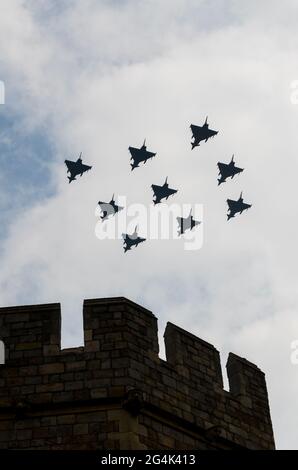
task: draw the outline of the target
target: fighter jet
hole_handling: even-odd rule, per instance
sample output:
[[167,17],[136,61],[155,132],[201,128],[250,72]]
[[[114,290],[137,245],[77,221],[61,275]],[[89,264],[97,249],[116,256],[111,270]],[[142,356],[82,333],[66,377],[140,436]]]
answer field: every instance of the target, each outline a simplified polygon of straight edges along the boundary
[[201,141],[205,140],[205,142],[207,142],[209,138],[213,137],[218,134],[218,131],[216,131],[209,129],[209,124],[207,123],[208,115],[203,126],[198,126],[191,124],[190,126],[192,133],[193,142],[191,142],[192,148],[193,149],[197,146],[199,146]]
[[129,151],[131,155],[131,159],[129,159],[134,161],[131,164],[131,170],[135,169],[135,168],[139,167],[139,163],[144,162],[144,165],[145,164],[147,160],[152,158],[156,156],[156,153],[151,152],[147,151],[146,142],[146,138],[141,148],[139,148],[129,147]]
[[98,203],[102,211],[103,215],[99,217],[103,220],[105,220],[111,216],[115,215],[115,214],[123,209],[123,207],[119,206],[115,203],[114,197],[114,193],[111,200],[109,203],[100,201]]
[[242,193],[242,191],[239,198],[237,201],[229,199],[227,199],[228,207],[228,211],[231,211],[227,214],[227,218],[228,220],[233,217],[234,217],[236,213],[240,213],[240,214],[245,210],[249,209],[252,206],[249,204],[247,204],[243,202]]
[[176,191],[179,191],[171,188],[169,188],[167,181],[168,177],[167,177],[163,186],[155,185],[153,184],[151,187],[154,193],[155,201],[153,198],[154,205],[155,205],[161,202],[161,200],[165,198],[168,199],[168,197],[178,192]]
[[130,251],[132,247],[135,246],[137,247],[139,243],[146,241],[146,239],[144,238],[138,237],[137,232],[137,227],[136,225],[134,233],[130,235],[128,234],[122,234],[123,240],[123,246],[125,254],[129,249]]
[[226,181],[226,178],[231,177],[233,180],[233,178],[236,174],[241,173],[244,169],[235,166],[234,158],[233,154],[231,162],[228,164],[218,162],[217,166],[218,166],[220,178],[218,178],[218,185]]
[[196,221],[191,214],[192,211],[190,211],[190,213],[188,217],[186,218],[181,217],[177,217],[178,224],[179,226],[178,230],[178,234],[179,236],[183,234],[186,230],[192,230],[193,228],[201,223],[200,221]]
[[68,160],[64,160],[67,167],[67,173],[70,173],[70,176],[67,176],[69,180],[69,184],[70,183],[74,180],[76,180],[76,176],[78,175],[83,176],[81,175],[92,168],[93,167],[82,164],[82,158],[81,160],[82,153],[80,153],[80,155],[77,161],[76,162]]

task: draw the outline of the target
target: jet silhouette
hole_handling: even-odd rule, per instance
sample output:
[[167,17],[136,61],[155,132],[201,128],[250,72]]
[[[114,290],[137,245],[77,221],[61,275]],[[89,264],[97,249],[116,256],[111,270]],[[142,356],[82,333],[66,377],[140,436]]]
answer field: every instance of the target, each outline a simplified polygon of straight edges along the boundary
[[131,155],[131,160],[133,161],[131,164],[131,170],[135,169],[135,168],[139,167],[139,163],[144,162],[144,165],[145,164],[147,160],[152,158],[156,156],[156,153],[151,152],[147,151],[146,142],[146,138],[141,148],[139,148],[129,147],[129,151]]
[[82,153],[80,153],[80,155],[77,161],[76,162],[68,160],[64,160],[67,167],[67,173],[70,173],[70,176],[67,176],[69,180],[69,184],[70,183],[75,180],[77,175],[83,176],[81,175],[92,168],[92,166],[88,166],[83,164],[81,159]]
[[244,169],[235,166],[234,158],[233,154],[231,162],[228,164],[218,162],[217,166],[218,166],[220,178],[218,178],[218,185],[226,181],[226,178],[230,177],[233,179],[234,176],[239,173],[243,172]]
[[161,202],[161,200],[165,198],[168,199],[168,197],[178,192],[176,191],[179,191],[171,188],[169,188],[167,181],[168,178],[167,177],[163,186],[155,185],[153,184],[151,187],[154,193],[155,201],[153,198],[154,205],[155,205]]
[[177,217],[178,224],[179,226],[178,230],[178,234],[179,236],[183,234],[186,230],[192,230],[193,228],[201,223],[200,221],[196,221],[191,214],[192,211],[190,211],[190,213],[188,217],[186,218],[181,217]]
[[201,141],[205,140],[205,142],[207,142],[209,138],[213,137],[218,134],[218,131],[216,131],[209,129],[209,125],[207,122],[208,117],[207,116],[205,122],[202,126],[198,126],[191,124],[190,126],[192,133],[193,142],[191,142],[192,148],[193,149],[197,146],[199,146]]
[[109,203],[108,203],[100,201],[98,203],[101,209],[103,214],[100,218],[103,220],[105,220],[111,216],[115,215],[115,214],[123,209],[123,207],[119,206],[115,203],[114,197],[114,193],[111,200]]
[[138,237],[137,232],[137,227],[136,225],[134,233],[130,235],[128,234],[122,234],[124,244],[123,245],[124,251],[125,253],[130,250],[131,250],[132,247],[135,246],[137,247],[139,243],[146,241],[146,239],[144,238]]
[[228,207],[228,211],[231,211],[227,214],[227,218],[228,220],[233,217],[234,217],[236,213],[240,213],[240,214],[245,210],[249,209],[252,206],[249,204],[247,204],[243,202],[242,193],[242,191],[239,198],[237,201],[229,199],[227,199]]

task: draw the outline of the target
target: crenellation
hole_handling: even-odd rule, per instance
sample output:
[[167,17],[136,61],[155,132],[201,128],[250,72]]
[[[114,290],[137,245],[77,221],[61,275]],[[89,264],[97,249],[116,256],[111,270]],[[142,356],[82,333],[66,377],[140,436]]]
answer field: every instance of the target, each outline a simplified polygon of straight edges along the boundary
[[45,353],[45,346],[54,343],[57,347],[56,351],[60,351],[60,341],[61,323],[60,304],[51,304],[46,305],[0,308],[0,330],[1,338],[5,345],[5,358],[10,362],[20,366],[26,359],[29,364],[33,357],[40,359]]
[[84,346],[60,350],[61,316],[59,304],[0,308],[0,338],[5,344],[5,364],[0,366],[0,448],[9,448],[61,449],[76,448],[152,448],[203,449],[240,447],[265,449],[274,448],[274,443],[265,378],[259,367],[231,353],[227,364],[230,392],[224,391],[219,353],[212,345],[171,323],[167,324],[164,337],[167,361],[160,359],[157,330],[157,319],[150,311],[124,298],[85,300],[83,310]]
[[231,353],[230,352],[227,364],[227,370],[230,388],[230,393],[238,398],[239,401],[247,408],[251,409],[252,413],[257,416],[263,418],[261,422],[266,423],[267,429],[271,427],[271,423],[265,375],[258,367],[245,359]]
[[166,329],[164,335],[167,361],[175,367],[179,367],[179,372],[193,381],[206,387],[212,388],[216,387],[223,388],[223,382],[219,354],[217,350],[210,344],[200,339],[171,323],[167,323]]

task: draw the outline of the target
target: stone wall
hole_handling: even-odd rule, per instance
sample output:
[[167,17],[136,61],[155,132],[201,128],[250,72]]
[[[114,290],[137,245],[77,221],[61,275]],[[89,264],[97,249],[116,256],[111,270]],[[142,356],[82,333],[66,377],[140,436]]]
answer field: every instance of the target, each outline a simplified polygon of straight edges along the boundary
[[227,364],[230,392],[224,391],[219,354],[212,345],[168,322],[164,335],[167,361],[158,357],[157,319],[151,312],[124,298],[88,300],[84,301],[84,347],[60,350],[61,315],[59,304],[0,308],[0,338],[5,344],[5,364],[0,366],[0,448],[27,449],[274,449],[274,442],[264,373],[253,364],[231,353]]

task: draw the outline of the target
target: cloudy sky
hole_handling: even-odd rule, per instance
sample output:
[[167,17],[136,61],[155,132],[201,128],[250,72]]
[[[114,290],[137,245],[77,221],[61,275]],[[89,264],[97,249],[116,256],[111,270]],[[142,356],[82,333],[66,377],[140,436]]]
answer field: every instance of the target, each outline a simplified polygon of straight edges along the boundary
[[[151,309],[159,319],[161,350],[163,356],[162,335],[166,322],[171,321],[212,343],[220,350],[224,367],[229,350],[251,360],[266,372],[275,435],[278,448],[297,448],[298,366],[291,363],[291,342],[298,339],[298,296],[297,281],[298,199],[294,191],[298,170],[298,106],[291,101],[291,83],[298,78],[297,47],[297,2],[268,0],[246,2],[237,0],[68,0],[0,0],[0,79],[5,83],[6,103],[0,106],[0,257],[0,306],[61,301],[63,317],[63,346],[82,344],[82,302],[84,298],[125,296]],[[204,204],[204,223],[197,229],[203,233],[203,247],[199,250],[186,251],[182,240],[150,240],[124,255],[121,240],[100,240],[95,236],[97,200],[108,200],[112,195],[127,196],[127,204],[140,203],[149,208],[152,198],[150,184],[162,182],[166,176],[179,191],[174,201],[180,204]],[[190,151],[190,123],[200,124],[207,114],[212,127],[220,131],[216,138]],[[149,149],[157,152],[157,158],[131,173],[129,165],[128,145],[139,146],[146,136]],[[75,159],[82,150],[84,160],[94,168],[70,186],[67,181],[64,159]],[[217,161],[229,161],[233,152],[237,163],[246,170],[233,180],[217,187]],[[241,189],[252,209],[226,223],[226,198],[238,198]]]

